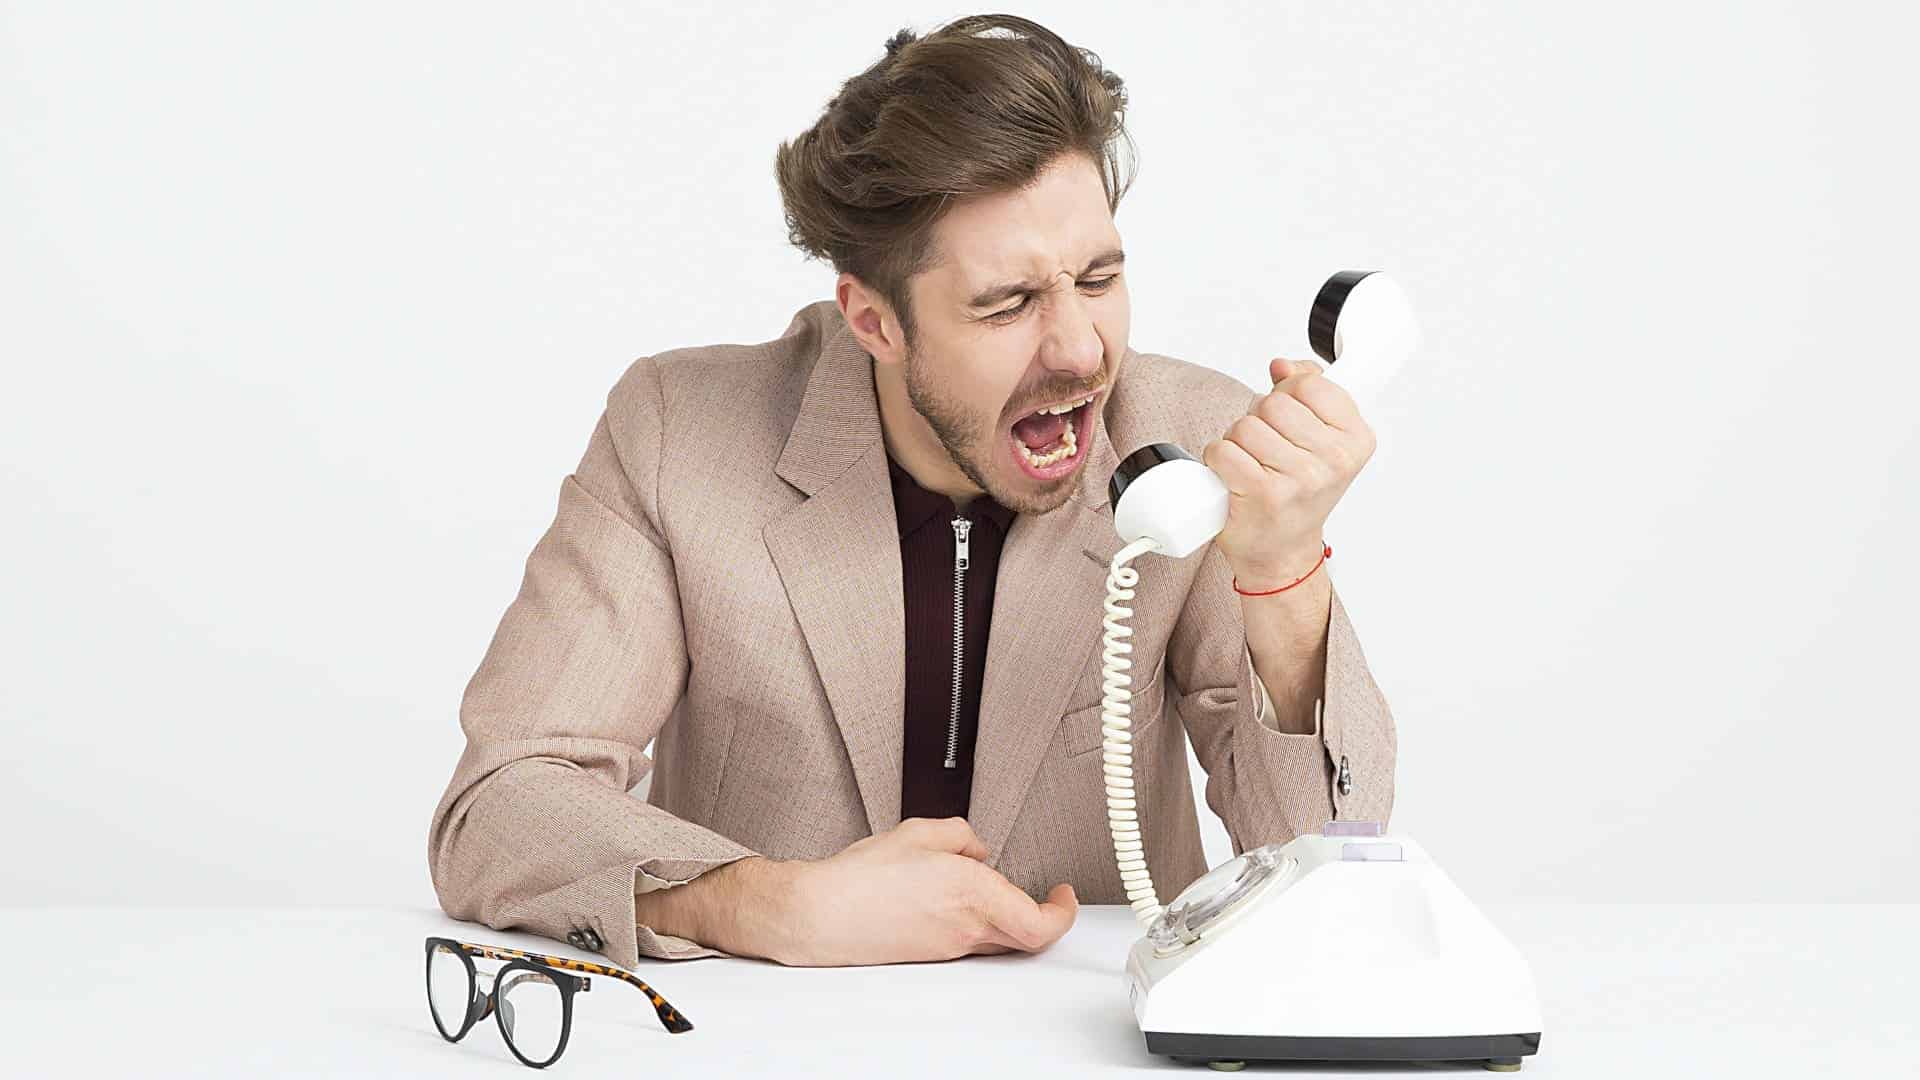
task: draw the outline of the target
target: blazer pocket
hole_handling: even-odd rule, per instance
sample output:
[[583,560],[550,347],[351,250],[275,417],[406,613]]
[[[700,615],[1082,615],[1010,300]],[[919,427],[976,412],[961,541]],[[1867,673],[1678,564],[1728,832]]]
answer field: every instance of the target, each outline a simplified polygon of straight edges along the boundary
[[[1104,695],[1102,685],[1104,676],[1103,649],[1096,643],[1089,665],[1077,676],[1064,716],[1099,706]],[[1153,688],[1160,680],[1165,664],[1164,652],[1148,653],[1141,643],[1136,642],[1133,654],[1129,657],[1135,664],[1130,670],[1135,682],[1133,693],[1136,697]]]
[[[1105,737],[1102,728],[1104,701],[1064,714],[1061,725],[1061,733],[1067,756],[1074,757],[1101,749]],[[1166,706],[1164,698],[1163,664],[1156,667],[1150,680],[1143,686],[1138,685],[1133,688],[1129,704],[1130,731],[1136,740],[1159,720]]]

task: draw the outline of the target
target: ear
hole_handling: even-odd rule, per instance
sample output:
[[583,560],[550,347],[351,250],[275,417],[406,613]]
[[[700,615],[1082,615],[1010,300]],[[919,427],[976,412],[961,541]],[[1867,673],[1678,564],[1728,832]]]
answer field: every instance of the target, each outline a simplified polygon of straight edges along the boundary
[[885,300],[850,273],[842,273],[836,283],[836,301],[849,328],[860,345],[879,363],[900,363],[904,355],[904,335],[899,323]]

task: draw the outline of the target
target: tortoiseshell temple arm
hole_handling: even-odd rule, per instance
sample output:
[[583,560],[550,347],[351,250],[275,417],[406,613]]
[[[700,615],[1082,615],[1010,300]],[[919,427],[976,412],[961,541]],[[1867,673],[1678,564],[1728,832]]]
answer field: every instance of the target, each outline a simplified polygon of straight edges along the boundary
[[609,977],[633,985],[646,994],[663,1026],[671,1033],[678,1034],[693,1030],[692,1024],[644,981],[621,969],[594,963],[530,953],[498,946],[484,946],[462,942],[461,945],[477,955],[494,959],[522,959],[564,970],[581,972]]

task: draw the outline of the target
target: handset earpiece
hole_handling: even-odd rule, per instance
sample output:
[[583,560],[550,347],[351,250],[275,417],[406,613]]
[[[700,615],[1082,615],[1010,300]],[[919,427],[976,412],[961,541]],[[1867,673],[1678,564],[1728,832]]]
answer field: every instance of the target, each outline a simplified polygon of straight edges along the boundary
[[1411,303],[1397,281],[1380,271],[1341,271],[1331,276],[1318,293],[1309,312],[1308,341],[1314,352],[1329,364],[1329,373],[1354,399],[1365,416],[1371,402],[1420,346],[1421,336]]

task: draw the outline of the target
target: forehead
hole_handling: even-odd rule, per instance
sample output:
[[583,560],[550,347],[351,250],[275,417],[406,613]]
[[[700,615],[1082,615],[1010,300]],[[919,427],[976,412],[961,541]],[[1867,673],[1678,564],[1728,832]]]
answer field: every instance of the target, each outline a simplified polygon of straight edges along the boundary
[[1086,158],[1073,155],[1039,175],[1027,189],[972,198],[956,205],[937,224],[934,235],[943,258],[934,275],[954,288],[972,291],[1018,279],[1053,274],[1064,268],[1077,273],[1092,256],[1117,245],[1119,239],[1098,168]]

